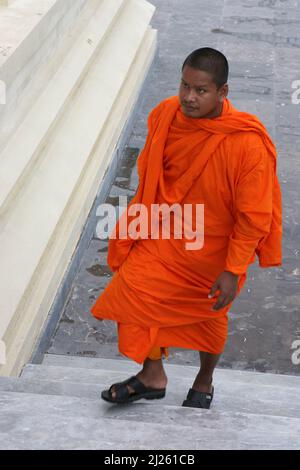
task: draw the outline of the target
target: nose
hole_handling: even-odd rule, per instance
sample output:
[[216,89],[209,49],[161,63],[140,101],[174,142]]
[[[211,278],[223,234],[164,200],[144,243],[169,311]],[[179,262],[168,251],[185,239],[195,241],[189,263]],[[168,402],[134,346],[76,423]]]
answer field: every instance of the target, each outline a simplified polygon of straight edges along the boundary
[[195,91],[193,89],[189,89],[187,93],[185,99],[186,102],[191,104],[194,103],[195,103],[196,95]]

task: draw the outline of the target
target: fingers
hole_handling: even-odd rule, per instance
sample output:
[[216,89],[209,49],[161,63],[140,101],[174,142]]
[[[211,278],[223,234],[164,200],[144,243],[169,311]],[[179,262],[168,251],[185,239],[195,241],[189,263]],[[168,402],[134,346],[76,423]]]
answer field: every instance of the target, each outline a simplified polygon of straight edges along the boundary
[[230,273],[225,271],[221,273],[214,283],[208,296],[210,299],[215,295],[218,290],[220,294],[217,299],[212,308],[212,310],[216,311],[221,309],[225,307],[234,300],[237,292],[237,288],[238,284],[237,276],[234,276]]
[[216,303],[213,305],[212,309],[215,311],[217,311],[225,307],[234,300],[234,296],[233,294],[229,294],[221,293],[218,298]]
[[217,282],[215,282],[212,287],[210,292],[208,296],[208,298],[212,298],[216,293],[219,288],[219,286]]

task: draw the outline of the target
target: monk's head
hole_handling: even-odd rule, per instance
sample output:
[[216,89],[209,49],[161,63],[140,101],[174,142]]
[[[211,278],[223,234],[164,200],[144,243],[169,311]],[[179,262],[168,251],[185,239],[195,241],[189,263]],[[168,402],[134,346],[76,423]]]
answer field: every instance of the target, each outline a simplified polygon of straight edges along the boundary
[[218,117],[222,111],[222,104],[224,99],[228,93],[228,83],[227,85],[229,67],[226,57],[220,52],[211,48],[201,48],[192,52],[186,59],[183,64],[182,71],[182,75],[179,92],[179,97],[183,113],[188,117],[197,118],[211,118]]

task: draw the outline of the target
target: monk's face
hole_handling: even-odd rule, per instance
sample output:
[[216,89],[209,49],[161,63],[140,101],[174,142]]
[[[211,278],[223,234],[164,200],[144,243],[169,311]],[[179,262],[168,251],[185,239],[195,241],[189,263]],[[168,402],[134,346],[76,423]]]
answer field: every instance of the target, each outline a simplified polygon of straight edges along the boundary
[[224,99],[228,93],[228,85],[226,84],[218,89],[212,78],[212,75],[207,72],[192,68],[186,65],[183,70],[179,93],[179,98],[182,110],[187,117],[196,118],[211,118],[218,117],[222,111],[222,104]]

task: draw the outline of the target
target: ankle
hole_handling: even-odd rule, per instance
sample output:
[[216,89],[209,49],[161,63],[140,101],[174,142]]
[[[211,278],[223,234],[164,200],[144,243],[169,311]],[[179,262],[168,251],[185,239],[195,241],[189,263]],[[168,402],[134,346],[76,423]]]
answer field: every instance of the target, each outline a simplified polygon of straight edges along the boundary
[[163,368],[156,368],[146,367],[141,370],[141,374],[145,375],[146,376],[151,377],[166,378],[167,376]]
[[163,367],[163,365],[161,361],[154,361],[146,359],[148,360],[144,362],[143,368],[140,372],[141,375],[149,378],[154,379],[156,378],[160,380],[164,380],[168,378]]
[[150,370],[159,371],[164,371],[163,365],[161,359],[157,360],[152,360],[148,358],[147,358],[144,363],[143,366],[143,370],[146,371]]
[[163,359],[150,359],[148,356],[143,365],[143,367],[163,367],[162,360]]
[[194,381],[200,384],[207,385],[207,386],[212,384],[213,378],[213,376],[211,375],[203,374],[199,373]]
[[145,385],[149,387],[160,388],[166,387],[168,380],[167,376],[165,374],[150,372],[146,372],[143,370],[137,374],[137,378],[139,378],[144,384]]

